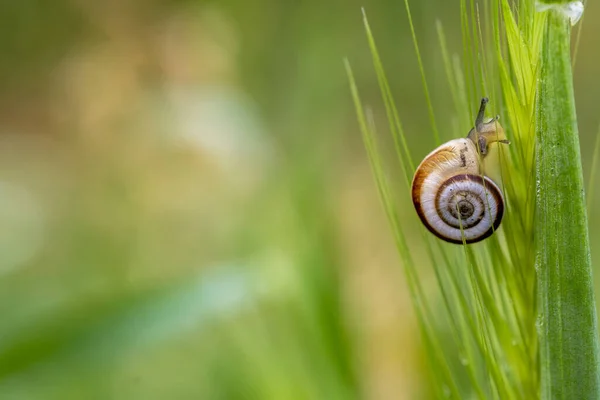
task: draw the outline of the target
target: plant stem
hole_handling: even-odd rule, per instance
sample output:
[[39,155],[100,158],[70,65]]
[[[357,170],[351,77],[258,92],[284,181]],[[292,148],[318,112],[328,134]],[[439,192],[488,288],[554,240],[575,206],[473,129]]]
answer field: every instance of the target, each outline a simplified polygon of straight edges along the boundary
[[598,342],[597,321],[593,289],[587,217],[583,189],[583,179],[573,90],[570,54],[570,27],[568,18],[556,10],[549,10],[542,43],[541,72],[538,86],[536,122],[537,203],[535,233],[536,237],[539,306],[538,327],[540,346],[541,378],[541,399],[600,399],[600,372],[598,366]]

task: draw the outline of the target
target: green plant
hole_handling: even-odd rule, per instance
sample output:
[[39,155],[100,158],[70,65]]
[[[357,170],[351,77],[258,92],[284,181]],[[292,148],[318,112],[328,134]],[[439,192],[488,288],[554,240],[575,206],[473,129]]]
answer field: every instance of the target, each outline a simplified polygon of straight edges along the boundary
[[[598,398],[597,325],[592,287],[586,215],[573,95],[569,49],[570,23],[565,4],[544,4],[536,8],[532,1],[491,0],[487,1],[460,0],[463,56],[449,54],[441,21],[436,23],[440,48],[456,113],[455,129],[440,137],[409,6],[406,0],[405,4],[430,115],[433,147],[448,139],[464,136],[472,124],[478,99],[483,96],[491,97],[491,105],[502,117],[502,123],[512,144],[508,149],[500,148],[498,158],[491,162],[485,161],[486,174],[499,165],[498,174],[503,185],[507,208],[501,230],[480,244],[460,246],[443,243],[421,228],[422,242],[438,288],[437,297],[426,294],[423,285],[423,268],[414,256],[410,239],[406,236],[407,222],[399,219],[398,207],[407,196],[407,190],[397,193],[391,184],[379,148],[374,119],[361,102],[349,63],[346,64],[359,122],[379,192],[392,229],[404,269],[426,352],[433,372],[436,392],[439,397],[517,399],[548,398]],[[364,22],[394,145],[404,181],[408,190],[415,165],[372,32],[365,14]],[[444,340],[445,334],[441,329],[449,330],[451,341]],[[441,306],[434,304],[439,297]]]

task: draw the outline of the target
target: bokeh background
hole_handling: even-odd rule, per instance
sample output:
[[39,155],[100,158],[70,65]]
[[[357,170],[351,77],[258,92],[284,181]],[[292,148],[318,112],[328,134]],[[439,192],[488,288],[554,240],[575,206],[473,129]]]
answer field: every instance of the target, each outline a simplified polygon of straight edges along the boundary
[[[430,379],[399,263],[369,169],[355,117],[343,63],[346,56],[352,64],[364,101],[372,107],[378,126],[385,133],[386,122],[361,21],[361,7],[366,7],[415,158],[420,160],[433,146],[424,96],[402,0],[291,1],[271,0],[176,1],[172,0],[26,0],[0,2],[0,399],[431,399]],[[412,12],[438,120],[451,122],[454,114],[437,41],[436,18],[444,24],[450,50],[461,53],[459,2],[443,0],[412,1]],[[592,1],[587,11],[574,75],[585,177],[589,175],[599,116],[600,71],[598,49],[600,8]],[[593,257],[599,259],[600,194],[592,200],[590,220]],[[408,230],[418,222],[407,195],[401,216]],[[452,138],[452,128],[441,132],[444,139]],[[413,246],[417,260],[422,248]]]

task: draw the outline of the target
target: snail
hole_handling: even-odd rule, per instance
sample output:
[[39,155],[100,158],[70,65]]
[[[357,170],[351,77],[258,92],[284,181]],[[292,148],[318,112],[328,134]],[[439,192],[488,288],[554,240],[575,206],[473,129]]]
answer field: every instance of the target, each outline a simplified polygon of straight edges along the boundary
[[454,139],[440,146],[427,155],[417,168],[412,183],[412,198],[417,214],[429,231],[445,241],[458,244],[478,242],[490,236],[500,225],[504,212],[504,199],[500,188],[488,177],[483,175],[482,161],[489,151],[489,145],[496,142],[509,144],[503,129],[498,122],[499,116],[484,121],[484,114],[488,99],[483,97],[474,126],[466,138]]

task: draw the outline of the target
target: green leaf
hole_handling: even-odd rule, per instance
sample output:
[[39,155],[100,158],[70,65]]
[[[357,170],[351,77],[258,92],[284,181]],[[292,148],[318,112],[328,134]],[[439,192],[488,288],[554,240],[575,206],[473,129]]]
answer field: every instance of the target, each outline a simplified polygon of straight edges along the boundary
[[543,399],[596,399],[600,397],[600,377],[598,367],[598,332],[591,271],[591,261],[578,134],[574,101],[570,53],[570,31],[569,20],[557,10],[549,10],[547,18],[542,47],[540,79],[538,85],[536,124],[537,203],[535,233],[536,237],[539,306],[538,327],[540,346],[541,378],[541,395]]

